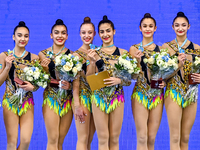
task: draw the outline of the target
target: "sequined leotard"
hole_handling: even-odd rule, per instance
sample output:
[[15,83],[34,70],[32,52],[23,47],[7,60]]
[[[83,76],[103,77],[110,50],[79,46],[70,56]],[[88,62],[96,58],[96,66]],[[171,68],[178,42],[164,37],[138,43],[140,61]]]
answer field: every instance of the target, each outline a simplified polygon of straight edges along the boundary
[[[163,96],[162,90],[160,91],[161,95],[155,95],[148,92],[149,91],[151,87],[150,86],[150,82],[148,78],[147,64],[144,63],[144,58],[148,58],[154,54],[152,53],[159,52],[160,52],[160,50],[158,46],[156,45],[155,49],[152,51],[150,51],[146,49],[144,49],[143,54],[144,52],[144,56],[141,57],[141,61],[140,63],[142,70],[141,70],[137,79],[137,83],[135,85],[132,96],[132,99],[136,99],[139,103],[142,103],[144,107],[150,110],[154,108],[160,103],[162,102],[164,97]],[[132,45],[135,47],[138,49],[139,49],[139,45]]]
[[[51,109],[53,109],[56,114],[62,117],[63,116],[71,109],[72,93],[72,91],[71,90],[67,90],[67,97],[65,99],[61,99],[61,103],[58,102],[57,97],[58,89],[60,88],[55,87],[51,87],[49,83],[47,87],[44,91],[43,96],[44,99],[43,106],[47,104],[50,108]],[[55,61],[52,57],[51,60],[51,61],[48,66],[49,67],[49,71],[51,78],[56,79],[55,66]],[[45,50],[41,51],[47,58],[49,57],[48,52],[48,50]],[[65,53],[66,55],[70,53],[70,52],[69,48]]]

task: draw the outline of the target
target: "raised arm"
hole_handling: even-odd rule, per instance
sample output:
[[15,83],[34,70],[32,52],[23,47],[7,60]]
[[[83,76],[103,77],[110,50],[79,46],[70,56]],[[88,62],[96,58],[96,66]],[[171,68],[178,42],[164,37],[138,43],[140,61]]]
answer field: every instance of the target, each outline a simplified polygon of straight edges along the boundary
[[95,73],[96,71],[96,63],[100,58],[96,52],[95,50],[91,49],[90,48],[88,55],[86,63],[87,67],[87,70],[86,75],[90,75]]
[[6,56],[6,55],[5,53],[1,53],[0,56],[0,86],[3,84],[7,77],[9,73],[10,69],[12,65],[12,61],[16,58],[12,55]]

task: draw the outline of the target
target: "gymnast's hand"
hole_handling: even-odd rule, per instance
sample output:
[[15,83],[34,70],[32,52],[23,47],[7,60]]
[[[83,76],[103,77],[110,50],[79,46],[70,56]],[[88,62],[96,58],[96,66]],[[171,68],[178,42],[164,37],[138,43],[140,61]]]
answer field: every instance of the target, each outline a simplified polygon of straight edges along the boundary
[[48,71],[48,66],[51,61],[49,58],[46,58],[41,61],[41,65],[47,73]]
[[159,84],[159,88],[163,88],[162,89],[166,86],[165,80],[164,82],[163,80],[161,84]]
[[109,88],[109,86],[113,86],[119,84],[121,84],[121,79],[120,78],[110,77],[111,78],[104,79],[104,84],[108,86]]
[[141,61],[141,57],[145,54],[142,53],[142,51],[138,50],[135,52],[134,53],[134,57],[140,61]]
[[5,60],[6,64],[5,68],[8,69],[10,69],[12,65],[12,61],[16,58],[12,55],[8,55],[10,56],[7,56]]
[[66,90],[70,90],[69,89],[71,85],[68,81],[63,80],[62,83],[62,87],[61,88]]
[[86,114],[81,106],[75,106],[75,111],[74,116],[75,114],[75,118],[76,122],[77,120],[78,119],[80,123],[85,123],[85,116],[87,116],[87,114]]
[[99,59],[100,59],[97,53],[96,54],[96,50],[92,49],[87,50],[89,51],[88,54],[88,56],[90,61],[95,62]]
[[200,74],[196,73],[192,73],[191,78],[193,81],[194,82],[200,83]]
[[18,85],[18,86],[26,91],[33,91],[34,90],[34,86],[29,82],[28,81],[24,81],[25,84],[21,85]]
[[179,63],[182,67],[186,59],[186,54],[182,53],[181,52],[178,56]]

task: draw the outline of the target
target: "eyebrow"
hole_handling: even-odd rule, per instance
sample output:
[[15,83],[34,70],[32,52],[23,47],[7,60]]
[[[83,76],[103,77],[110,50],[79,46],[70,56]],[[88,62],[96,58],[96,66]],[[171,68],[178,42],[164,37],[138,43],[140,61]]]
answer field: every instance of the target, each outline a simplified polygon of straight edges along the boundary
[[68,32],[65,30],[60,31],[58,30],[54,30],[55,33],[55,31],[58,32]]
[[150,24],[141,24],[144,25],[155,25],[152,23]]

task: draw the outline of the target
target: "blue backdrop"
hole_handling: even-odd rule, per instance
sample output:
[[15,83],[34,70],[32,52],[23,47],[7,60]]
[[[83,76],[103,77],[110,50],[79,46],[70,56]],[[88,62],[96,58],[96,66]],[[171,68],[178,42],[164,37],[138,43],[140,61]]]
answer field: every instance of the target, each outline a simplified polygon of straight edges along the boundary
[[[0,52],[6,51],[14,47],[14,43],[12,39],[13,28],[22,20],[25,21],[30,30],[30,41],[26,48],[27,50],[37,54],[42,50],[52,45],[52,41],[50,38],[50,31],[52,26],[58,18],[63,19],[68,28],[69,38],[66,43],[66,47],[74,51],[80,47],[82,43],[79,34],[79,28],[85,16],[89,16],[97,28],[98,23],[102,18],[103,15],[107,15],[109,19],[113,21],[116,29],[115,40],[115,45],[128,50],[131,45],[141,42],[142,38],[139,28],[139,24],[140,20],[147,11],[156,19],[158,28],[155,34],[154,40],[156,44],[160,45],[175,38],[175,34],[171,27],[173,19],[178,11],[183,11],[188,17],[191,24],[191,28],[188,34],[188,38],[195,43],[200,44],[200,0],[170,0],[166,1],[160,0],[122,0],[86,0],[31,0],[0,0]],[[125,110],[122,131],[120,137],[120,149],[125,150],[131,150],[136,149],[136,132],[131,110],[131,103],[130,99],[134,84],[125,88]],[[35,149],[45,150],[47,141],[46,132],[42,114],[42,95],[43,89],[41,88],[36,92],[34,94],[35,105],[34,122],[34,128],[32,138],[30,145],[30,150],[37,150]],[[169,150],[169,132],[166,113],[164,108],[162,120],[156,139],[155,150]],[[200,113],[198,108],[195,124],[192,129],[189,144],[190,150],[197,150],[200,145],[199,141],[200,135]],[[65,139],[64,145],[64,149],[70,149],[75,150],[77,138],[74,119],[68,134]],[[6,133],[3,121],[3,109],[0,107],[0,149],[2,150],[6,149]],[[92,145],[92,149],[96,150],[98,146],[96,133]],[[100,45],[101,41],[97,33],[94,42],[96,45]],[[5,88],[5,84],[0,87],[0,98],[2,98]]]

